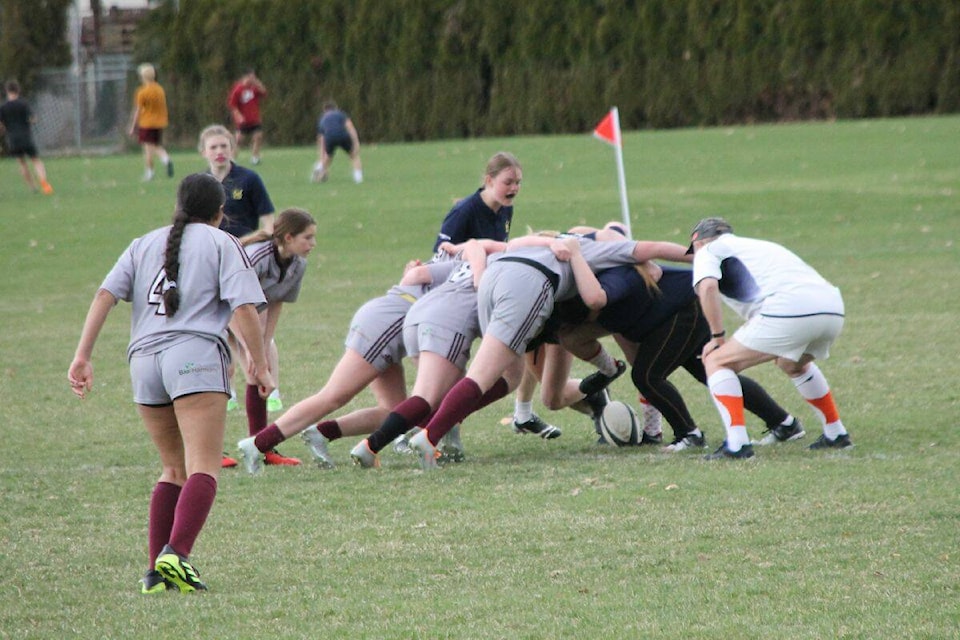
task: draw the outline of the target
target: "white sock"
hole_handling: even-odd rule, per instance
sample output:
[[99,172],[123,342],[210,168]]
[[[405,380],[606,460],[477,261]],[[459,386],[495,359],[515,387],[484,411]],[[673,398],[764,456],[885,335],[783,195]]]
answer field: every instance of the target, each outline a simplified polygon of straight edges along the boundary
[[641,405],[644,424],[643,431],[649,435],[656,435],[662,433],[662,415],[657,409],[650,404],[648,400],[641,395],[639,401]]
[[732,452],[739,451],[742,446],[750,443],[743,417],[743,396],[741,384],[736,374],[731,369],[720,369],[708,377],[707,383],[714,403],[724,423],[726,430],[727,449]]
[[596,367],[602,373],[607,376],[614,376],[617,372],[617,368],[616,363],[612,356],[601,346],[597,354],[588,361],[588,362]]
[[354,181],[358,184],[362,183],[363,179],[363,174],[361,170],[354,170],[353,173],[353,177]]
[[524,402],[517,400],[515,402],[514,421],[519,424],[529,421],[532,417],[533,414],[532,409],[532,402]]

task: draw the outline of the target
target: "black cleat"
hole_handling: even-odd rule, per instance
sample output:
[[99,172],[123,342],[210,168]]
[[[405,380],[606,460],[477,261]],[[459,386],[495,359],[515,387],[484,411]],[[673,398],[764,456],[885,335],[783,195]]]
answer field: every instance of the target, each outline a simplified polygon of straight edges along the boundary
[[625,372],[627,367],[626,363],[620,360],[615,360],[616,368],[616,373],[611,376],[606,375],[599,371],[593,373],[582,379],[579,385],[579,389],[585,396],[589,396],[605,389],[615,380]]
[[848,435],[850,434],[842,434],[832,440],[823,435],[822,435],[808,447],[812,450],[832,448],[840,448],[838,449],[850,448],[854,446]]
[[726,440],[715,452],[704,456],[704,460],[734,459],[747,459],[754,456],[753,446],[750,444],[745,444],[737,451],[730,451],[727,447]]
[[559,437],[563,434],[560,429],[543,421],[539,416],[533,413],[530,419],[522,423],[517,423],[515,419],[513,422],[513,432],[520,434],[524,434],[528,433],[537,435],[544,439],[554,439]]

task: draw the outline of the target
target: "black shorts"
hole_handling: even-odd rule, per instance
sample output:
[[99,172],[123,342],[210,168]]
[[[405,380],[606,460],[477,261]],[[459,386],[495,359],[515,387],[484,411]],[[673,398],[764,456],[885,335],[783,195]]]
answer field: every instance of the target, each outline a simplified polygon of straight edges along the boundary
[[36,146],[33,141],[8,141],[8,147],[7,151],[9,156],[14,157],[28,157],[32,159],[38,157],[38,152]]
[[324,136],[324,149],[328,156],[333,156],[338,147],[343,149],[348,154],[352,152],[353,147],[351,138],[347,136],[331,138]]
[[242,134],[251,134],[262,130],[262,126],[259,122],[258,124],[242,124],[237,127],[238,131]]

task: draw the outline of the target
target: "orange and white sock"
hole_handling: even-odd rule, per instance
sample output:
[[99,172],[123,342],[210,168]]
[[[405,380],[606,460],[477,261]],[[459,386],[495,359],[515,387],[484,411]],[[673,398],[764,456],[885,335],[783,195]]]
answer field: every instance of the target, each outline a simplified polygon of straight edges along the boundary
[[791,379],[794,385],[803,398],[807,401],[821,421],[825,435],[832,440],[839,436],[847,433],[840,419],[839,414],[827,381],[823,374],[815,363],[810,363],[805,373]]
[[713,400],[724,423],[726,430],[727,449],[732,452],[739,451],[742,446],[749,443],[749,437],[745,426],[743,396],[741,384],[736,374],[731,369],[720,369],[708,377],[707,382]]

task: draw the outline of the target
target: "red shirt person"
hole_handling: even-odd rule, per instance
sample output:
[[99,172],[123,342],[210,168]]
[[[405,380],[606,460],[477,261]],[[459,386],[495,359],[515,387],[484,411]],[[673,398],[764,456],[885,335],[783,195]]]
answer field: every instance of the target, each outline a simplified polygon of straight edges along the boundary
[[266,88],[257,76],[254,70],[250,69],[234,84],[228,96],[227,103],[235,124],[237,147],[238,151],[246,134],[251,137],[251,162],[256,165],[260,163],[260,149],[263,135],[260,108],[260,100],[268,94]]

